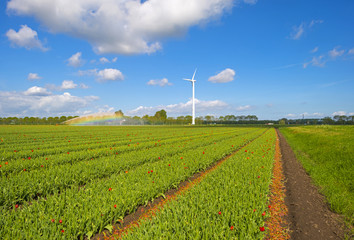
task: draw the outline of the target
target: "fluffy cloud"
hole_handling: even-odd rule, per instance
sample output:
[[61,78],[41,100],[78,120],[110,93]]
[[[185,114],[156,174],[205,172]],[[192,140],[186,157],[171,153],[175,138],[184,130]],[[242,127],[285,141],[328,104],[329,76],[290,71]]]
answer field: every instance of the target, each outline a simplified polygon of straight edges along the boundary
[[108,58],[103,57],[102,58],[101,57],[99,61],[102,63],[102,64],[111,62],[107,59]]
[[354,54],[354,48],[353,48],[349,50],[348,53],[348,54],[352,54],[350,55]]
[[72,80],[65,80],[62,82],[61,89],[65,90],[69,89],[73,89],[77,87],[77,83],[76,85]]
[[36,73],[29,73],[27,79],[27,80],[31,80],[29,81],[34,80],[38,80],[43,78],[41,77]]
[[351,115],[353,114],[348,113],[345,111],[337,111],[333,113],[332,112],[332,116],[340,115],[339,116]]
[[234,80],[235,75],[235,71],[233,69],[227,68],[216,75],[209,78],[208,81],[212,82],[213,83],[224,83],[229,82]]
[[333,58],[335,58],[343,55],[345,51],[343,50],[339,50],[338,51],[339,47],[336,47],[334,48],[328,52],[329,56]]
[[79,72],[78,72],[80,76],[88,75],[89,76],[95,76],[97,81],[100,82],[115,81],[120,80],[124,80],[124,75],[117,69],[109,68],[98,71],[97,69],[92,69],[81,71],[83,70],[79,70]]
[[44,88],[34,86],[23,92],[10,92],[0,91],[0,112],[5,116],[45,116],[68,115],[77,115],[82,114],[82,109],[89,106],[93,101],[98,100],[98,96],[91,96],[81,97],[73,96],[69,93],[66,92],[60,95],[54,95],[49,92]]
[[[187,115],[185,114],[191,115],[192,113],[192,100],[189,101],[185,103],[172,104],[168,105],[151,106],[153,107],[140,106],[137,108],[126,112],[127,115],[134,116],[142,116],[147,114],[149,115],[153,115],[158,111],[162,109],[166,111],[168,115],[172,116],[183,115]],[[208,112],[224,110],[225,108],[230,106],[228,104],[220,100],[206,101],[195,99],[195,103],[197,114],[200,114]]]
[[289,38],[295,40],[296,40],[300,39],[305,32],[305,30],[311,29],[314,25],[323,23],[323,20],[313,20],[309,23],[303,22],[298,26],[293,26],[293,30],[292,31],[290,34]]
[[82,55],[82,53],[80,52],[78,52],[74,54],[66,61],[68,61],[68,65],[70,66],[77,67],[82,66],[84,62],[81,57]]
[[47,89],[41,87],[35,86],[34,86],[30,88],[24,92],[24,95],[31,96],[46,96],[51,95],[51,92],[48,92]]
[[[151,0],[147,1],[127,0],[78,0],[74,1],[66,0],[58,1],[36,0],[10,0],[7,4],[7,9],[8,13],[26,16],[32,16],[39,20],[41,24],[47,27],[51,33],[63,33],[86,40],[92,44],[96,52],[101,53],[135,54],[142,53],[152,53],[162,48],[159,41],[165,38],[183,35],[192,26],[198,25],[212,20],[221,15],[226,11],[232,8],[234,0]],[[245,0],[245,2],[251,3],[255,3],[255,0]]]
[[124,80],[124,76],[123,75],[119,70],[110,68],[109,68],[102,70],[98,71],[97,76],[96,74],[98,82],[115,81],[120,80]]
[[147,82],[147,85],[158,85],[162,87],[167,85],[171,85],[173,84],[169,82],[167,78],[164,78],[160,80],[149,80],[151,81]]
[[26,25],[21,25],[21,27],[17,33],[15,30],[11,29],[7,31],[6,35],[13,46],[23,47],[27,49],[38,48],[43,51],[49,50],[43,46],[42,42],[38,39],[38,35],[36,31],[32,30],[31,28]]
[[88,86],[82,83],[78,84],[74,83],[74,81],[70,80],[64,80],[60,86],[58,86],[54,84],[47,84],[46,87],[47,88],[54,91],[64,91],[70,89],[74,89],[78,87],[84,89],[90,88]]

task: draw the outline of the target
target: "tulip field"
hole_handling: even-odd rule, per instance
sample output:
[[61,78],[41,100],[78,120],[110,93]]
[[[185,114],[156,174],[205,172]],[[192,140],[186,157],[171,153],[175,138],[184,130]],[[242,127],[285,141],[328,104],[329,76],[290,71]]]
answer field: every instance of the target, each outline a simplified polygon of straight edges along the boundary
[[88,239],[105,230],[111,231],[114,238],[114,232],[127,215],[134,212],[139,207],[161,196],[167,191],[197,173],[203,171],[225,157],[229,156],[218,168],[206,175],[202,181],[157,212],[153,218],[142,220],[139,228],[134,229],[121,237],[137,239],[192,239],[262,239],[265,235],[266,230],[264,222],[268,215],[268,204],[269,186],[271,182],[275,148],[276,134],[274,129],[261,128],[231,127],[192,127],[128,126],[121,127],[109,126],[84,127],[64,126],[0,126],[0,239]]

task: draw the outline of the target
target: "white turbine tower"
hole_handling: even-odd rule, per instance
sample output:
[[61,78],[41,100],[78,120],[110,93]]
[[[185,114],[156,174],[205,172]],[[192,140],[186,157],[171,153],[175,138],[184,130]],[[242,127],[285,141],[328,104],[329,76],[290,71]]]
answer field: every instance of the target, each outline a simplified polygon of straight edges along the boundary
[[192,125],[195,125],[195,84],[196,80],[194,79],[196,72],[197,69],[195,69],[192,79],[184,79],[182,80],[190,81],[192,84],[192,92],[193,90],[192,99]]

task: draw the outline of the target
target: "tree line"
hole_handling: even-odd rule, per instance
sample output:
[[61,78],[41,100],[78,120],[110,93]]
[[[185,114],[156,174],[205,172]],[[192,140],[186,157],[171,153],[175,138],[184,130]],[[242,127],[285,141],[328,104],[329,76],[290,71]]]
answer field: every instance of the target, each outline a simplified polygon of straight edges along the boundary
[[[323,124],[336,125],[350,125],[354,124],[354,115],[349,116],[339,115],[332,117],[328,117],[313,119],[290,119],[284,118],[277,120],[259,120],[256,115],[242,115],[238,116],[234,115],[230,115],[215,117],[215,116],[208,115],[195,118],[195,123],[198,125],[213,124],[269,124],[292,125],[298,124],[301,125],[319,125]],[[118,118],[124,118],[124,121],[122,125],[186,125],[192,123],[192,116],[188,115],[175,117],[168,117],[166,111],[162,109],[151,116],[145,115],[141,117],[137,116],[132,117],[130,116],[125,116],[122,110],[116,111],[115,114]],[[77,117],[79,116],[62,116],[60,117],[45,117],[41,118],[37,117],[25,117],[21,118],[15,117],[0,117],[0,124],[5,125],[51,125],[62,124],[66,121]]]

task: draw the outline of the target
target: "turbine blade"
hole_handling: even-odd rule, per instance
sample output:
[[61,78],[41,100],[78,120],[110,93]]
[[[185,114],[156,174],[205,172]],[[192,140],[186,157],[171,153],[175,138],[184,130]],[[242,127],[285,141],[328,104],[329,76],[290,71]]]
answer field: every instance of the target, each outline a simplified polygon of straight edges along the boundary
[[196,68],[193,75],[192,79],[193,81],[197,70],[197,68]]

